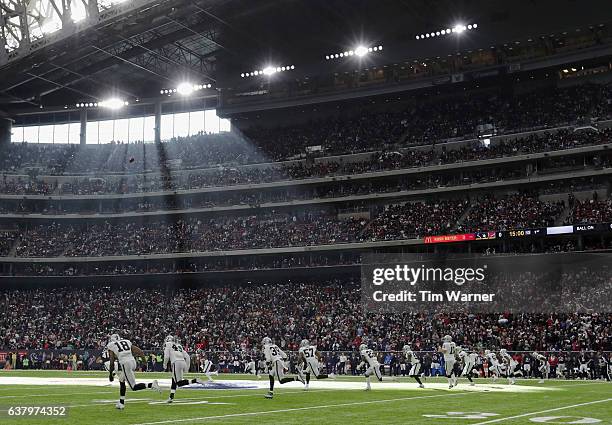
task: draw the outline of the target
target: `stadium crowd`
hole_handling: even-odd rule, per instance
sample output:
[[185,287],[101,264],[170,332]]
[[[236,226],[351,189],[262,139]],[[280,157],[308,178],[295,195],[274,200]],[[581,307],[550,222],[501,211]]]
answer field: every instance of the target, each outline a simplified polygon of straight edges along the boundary
[[[6,173],[0,186],[0,193],[15,194],[49,194],[92,195],[100,194],[167,191],[196,189],[210,187],[265,183],[289,180],[297,180],[345,175],[354,175],[384,171],[488,159],[525,154],[563,150],[584,146],[605,144],[610,142],[611,129],[605,129],[599,132],[587,131],[576,133],[570,130],[564,130],[534,134],[485,146],[478,141],[458,148],[447,148],[443,145],[422,149],[389,150],[375,153],[365,160],[347,158],[318,162],[302,160],[288,164],[275,164],[253,167],[225,167],[176,173],[170,170],[165,174],[136,174],[125,176],[104,175],[103,170],[97,170],[99,177],[91,178],[75,178],[63,183],[48,177],[44,181],[36,177],[23,177],[8,179]],[[605,154],[591,159],[597,167],[608,167],[610,163],[610,156]],[[568,159],[561,160],[567,163]]]
[[[551,226],[569,209],[566,201],[544,202],[533,194],[521,193],[498,197],[488,196],[472,199],[417,201],[370,208],[362,213],[348,213],[344,218],[330,210],[271,211],[239,216],[167,217],[163,220],[116,222],[86,222],[80,225],[60,222],[26,226],[21,229],[15,252],[18,257],[90,256],[135,255],[158,253],[195,252],[319,245],[411,239],[434,235],[480,231],[533,228]],[[566,222],[576,224],[612,221],[612,213],[609,200],[576,202],[576,207],[568,213]]]
[[317,283],[293,282],[207,287],[188,289],[150,288],[118,288],[102,287],[82,289],[71,287],[57,288],[52,291],[39,289],[2,290],[0,294],[0,346],[4,349],[100,349],[107,343],[109,334],[117,330],[143,349],[159,349],[166,335],[175,333],[189,349],[247,352],[256,347],[264,334],[274,338],[280,347],[292,351],[297,349],[302,338],[314,340],[321,351],[355,350],[366,337],[369,344],[381,351],[399,350],[407,342],[417,351],[435,351],[443,335],[452,334],[457,344],[479,350],[486,348],[506,348],[511,351],[551,351],[612,350],[612,315],[606,313],[572,314],[475,314],[471,313],[385,314],[365,313],[361,305],[361,295],[359,282],[334,280]]

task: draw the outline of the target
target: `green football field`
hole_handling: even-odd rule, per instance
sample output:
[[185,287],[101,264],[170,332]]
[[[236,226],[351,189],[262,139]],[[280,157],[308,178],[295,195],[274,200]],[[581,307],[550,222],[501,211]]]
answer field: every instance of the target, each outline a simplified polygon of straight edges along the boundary
[[[504,379],[494,384],[487,380],[477,380],[477,385],[471,388],[463,379],[457,388],[448,389],[446,381],[438,378],[425,380],[426,389],[418,389],[412,380],[405,378],[383,383],[372,382],[372,391],[366,392],[364,377],[341,377],[335,380],[312,381],[310,391],[304,391],[300,383],[276,385],[274,400],[264,399],[268,377],[259,380],[247,375],[222,375],[204,387],[178,390],[175,403],[167,405],[169,374],[140,373],[137,377],[142,383],[157,378],[162,386],[162,394],[149,390],[133,392],[128,389],[125,410],[119,411],[114,407],[118,397],[116,382],[110,387],[105,373],[91,372],[25,371],[1,371],[0,376],[0,424],[190,424],[205,423],[250,424],[254,423],[327,425],[332,424],[517,424],[547,423],[554,424],[612,424],[612,383],[604,382],[550,380],[543,385],[534,380],[521,380],[514,386],[507,385]],[[17,408],[27,406],[64,407],[67,413],[65,417],[33,416],[14,416]]]

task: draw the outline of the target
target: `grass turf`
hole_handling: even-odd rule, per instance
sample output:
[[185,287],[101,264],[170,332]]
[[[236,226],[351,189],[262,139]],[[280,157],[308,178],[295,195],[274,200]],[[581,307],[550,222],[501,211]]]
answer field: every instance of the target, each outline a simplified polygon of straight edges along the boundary
[[[160,394],[147,390],[134,393],[128,389],[125,411],[115,411],[114,404],[118,397],[118,388],[95,385],[0,385],[0,424],[147,424],[151,423],[170,424],[222,423],[231,424],[271,423],[276,424],[335,424],[358,423],[385,424],[462,424],[471,425],[495,421],[502,424],[529,424],[532,418],[556,416],[586,417],[598,419],[600,424],[612,424],[612,383],[579,381],[549,381],[542,385],[533,380],[520,380],[518,392],[494,391],[480,392],[468,391],[464,379],[459,387],[452,390],[437,388],[416,389],[412,380],[402,378],[398,382],[411,384],[400,389],[376,389],[377,383],[373,382],[372,391],[366,392],[361,389],[326,389],[324,385],[306,392],[297,387],[276,385],[274,400],[263,399],[266,390],[198,390],[178,389],[175,404],[167,405],[163,403],[168,395],[168,387]],[[84,379],[89,378],[105,378],[107,374],[91,372],[31,371],[2,371],[0,375],[0,384],[19,377]],[[31,417],[10,418],[5,411],[11,406],[65,406],[69,409],[67,418]],[[497,415],[468,419],[427,417],[423,415],[445,415],[448,412],[483,412]],[[168,379],[170,374],[140,373],[137,377],[139,381],[148,381],[155,378]],[[549,391],[520,392],[520,386],[555,388]],[[220,380],[250,380],[255,378],[243,375],[223,375]],[[341,377],[337,381],[355,382],[364,387],[364,377],[349,378]],[[438,378],[426,380],[425,385],[446,382]],[[549,423],[570,423],[572,419],[564,418]],[[507,385],[503,382],[495,386],[502,389]],[[477,380],[480,384],[491,381]]]

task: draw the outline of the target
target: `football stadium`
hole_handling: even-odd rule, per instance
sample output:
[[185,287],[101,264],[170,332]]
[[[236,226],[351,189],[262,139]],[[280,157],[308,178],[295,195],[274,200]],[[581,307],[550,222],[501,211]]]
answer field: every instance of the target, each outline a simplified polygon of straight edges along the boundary
[[612,4],[601,0],[0,0],[0,424],[154,425],[177,424],[416,424],[423,425],[612,424]]

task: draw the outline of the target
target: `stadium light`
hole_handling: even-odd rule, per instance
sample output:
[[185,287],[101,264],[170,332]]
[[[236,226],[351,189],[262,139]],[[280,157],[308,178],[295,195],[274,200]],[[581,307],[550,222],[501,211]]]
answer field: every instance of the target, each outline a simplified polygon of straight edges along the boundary
[[353,49],[344,51],[342,52],[325,55],[325,59],[328,60],[340,58],[344,58],[352,56],[356,56],[360,58],[370,53],[376,52],[380,52],[384,49],[382,45],[368,47],[363,45],[359,45]]
[[210,83],[204,84],[195,84],[187,82],[184,82],[179,84],[176,88],[166,89],[161,89],[160,92],[161,95],[166,95],[170,96],[177,93],[183,96],[190,96],[193,92],[198,91],[204,89],[209,89],[213,87]]
[[420,40],[453,34],[460,35],[466,31],[473,30],[478,28],[478,24],[470,24],[466,25],[459,23],[451,28],[442,29],[438,31],[433,31],[415,35],[415,40]]
[[180,83],[177,87],[177,92],[182,95],[185,96],[189,96],[194,90],[194,85],[190,83],[184,82],[185,83]]
[[366,46],[361,46],[356,47],[354,51],[357,56],[361,57],[365,56],[368,52],[368,48],[364,47]]
[[98,103],[100,107],[102,107],[113,110],[117,110],[123,108],[123,107],[128,105],[128,102],[117,98],[111,98]]
[[251,72],[241,73],[240,75],[242,78],[255,76],[264,75],[269,77],[274,74],[296,69],[294,65],[287,65],[283,66],[275,65],[269,65],[261,70],[256,70]]

